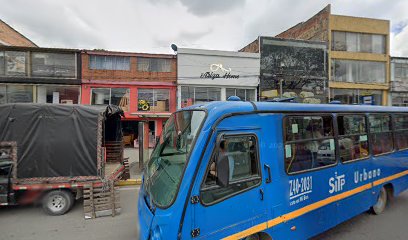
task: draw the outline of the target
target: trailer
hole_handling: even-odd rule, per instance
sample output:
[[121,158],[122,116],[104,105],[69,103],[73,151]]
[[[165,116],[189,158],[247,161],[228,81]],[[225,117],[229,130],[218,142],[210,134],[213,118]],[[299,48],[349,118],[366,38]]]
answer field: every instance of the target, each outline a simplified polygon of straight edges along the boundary
[[[2,104],[0,108],[0,206],[38,203],[42,204],[44,211],[51,215],[62,215],[69,211],[76,200],[85,195],[93,195],[88,189],[113,191],[115,181],[126,175],[128,165],[123,156],[121,121],[124,112],[118,107],[110,105],[101,107],[76,105],[36,104]],[[113,195],[113,207],[116,199]],[[93,201],[89,205],[94,206]],[[116,213],[115,207],[112,211]]]

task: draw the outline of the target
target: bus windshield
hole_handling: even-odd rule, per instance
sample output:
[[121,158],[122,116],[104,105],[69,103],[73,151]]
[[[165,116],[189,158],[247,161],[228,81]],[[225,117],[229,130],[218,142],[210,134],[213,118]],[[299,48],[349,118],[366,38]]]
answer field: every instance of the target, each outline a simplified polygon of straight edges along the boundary
[[182,178],[184,168],[187,162],[189,154],[196,138],[199,130],[205,117],[205,112],[201,110],[187,110],[173,113],[166,123],[162,134],[152,153],[151,157],[147,164],[145,171],[145,188],[149,198],[149,202],[159,207],[164,208],[170,206],[175,198],[177,193],[178,186]]

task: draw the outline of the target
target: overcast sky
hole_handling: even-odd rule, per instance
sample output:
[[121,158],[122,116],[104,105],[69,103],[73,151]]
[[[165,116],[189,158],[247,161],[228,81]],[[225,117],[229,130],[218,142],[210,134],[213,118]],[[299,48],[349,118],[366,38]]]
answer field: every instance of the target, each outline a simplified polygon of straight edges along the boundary
[[347,15],[385,19],[391,20],[391,54],[395,56],[408,56],[408,1],[400,0],[343,0],[333,1],[315,0],[311,1],[297,0],[144,0],[113,0],[109,1],[95,0],[37,0],[33,1],[17,0],[0,0],[0,18],[18,30],[41,47],[54,47],[88,49],[101,49],[125,51],[159,53],[171,53],[170,44],[174,43],[180,47],[226,50],[237,50],[254,40],[260,35],[273,36],[298,23],[307,19],[331,2],[333,14]]

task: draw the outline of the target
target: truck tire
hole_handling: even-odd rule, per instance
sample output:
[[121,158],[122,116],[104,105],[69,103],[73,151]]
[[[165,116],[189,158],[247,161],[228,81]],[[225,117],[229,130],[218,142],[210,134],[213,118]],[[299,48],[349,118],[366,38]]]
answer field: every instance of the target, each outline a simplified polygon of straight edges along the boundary
[[69,211],[73,205],[74,203],[74,199],[73,195],[70,191],[64,190],[52,190],[44,195],[42,202],[43,210],[48,214],[53,216],[62,215]]

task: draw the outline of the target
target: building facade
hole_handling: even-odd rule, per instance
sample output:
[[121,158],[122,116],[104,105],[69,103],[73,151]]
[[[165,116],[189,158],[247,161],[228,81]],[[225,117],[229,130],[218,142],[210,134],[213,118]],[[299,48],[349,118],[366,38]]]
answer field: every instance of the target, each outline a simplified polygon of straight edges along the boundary
[[408,106],[408,58],[396,57],[391,57],[391,92],[389,102],[389,106]]
[[29,39],[23,35],[6,23],[4,21],[0,20],[0,46],[12,46],[33,47],[38,47],[36,44]]
[[82,55],[82,104],[99,105],[115,104],[121,107],[124,111],[125,115],[123,123],[126,144],[133,145],[138,135],[138,122],[144,122],[148,135],[150,147],[154,144],[155,136],[160,136],[164,122],[176,109],[176,55],[132,53],[90,50],[83,50]]
[[295,102],[310,103],[327,103],[328,82],[327,59],[327,44],[324,42],[296,40],[260,36],[258,39],[242,49],[241,51],[249,51],[260,52],[260,75],[259,96],[261,101],[272,100],[275,98],[295,98]]
[[259,53],[250,53],[196,49],[182,48],[178,48],[177,55],[177,94],[178,98],[177,106],[180,108],[196,104],[214,101],[225,101],[230,96],[238,96],[244,101],[257,101],[257,89],[259,81]]
[[44,103],[67,104],[76,104],[80,103],[80,86],[81,82],[80,59],[80,51],[67,49],[40,48],[14,47],[0,46],[0,104],[5,103]]
[[328,45],[328,57],[329,89],[328,96],[330,100],[337,100],[347,104],[368,104],[387,105],[389,91],[390,73],[389,67],[390,37],[390,22],[387,20],[335,15],[331,14],[331,8],[329,4],[328,6],[306,21],[298,24],[291,28],[277,35],[276,37],[288,39],[297,39],[317,41],[325,41]]

